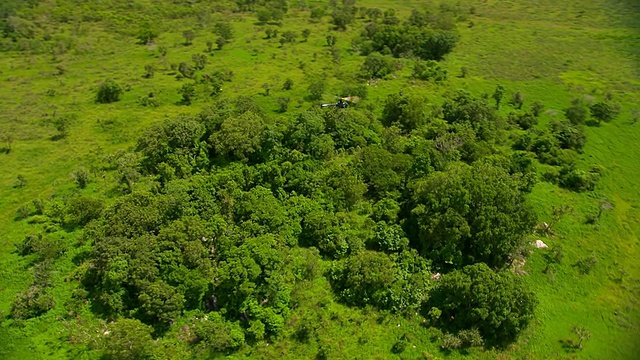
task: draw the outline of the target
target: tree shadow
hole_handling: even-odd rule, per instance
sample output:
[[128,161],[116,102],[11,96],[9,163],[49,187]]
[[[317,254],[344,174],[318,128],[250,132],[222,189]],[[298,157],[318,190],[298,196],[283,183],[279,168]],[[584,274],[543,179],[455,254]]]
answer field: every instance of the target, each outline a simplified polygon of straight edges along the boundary
[[563,349],[567,352],[576,352],[580,347],[571,339],[562,339],[558,341],[560,342]]
[[63,139],[66,138],[66,134],[62,134],[61,133],[51,136],[50,139],[52,141],[58,141]]

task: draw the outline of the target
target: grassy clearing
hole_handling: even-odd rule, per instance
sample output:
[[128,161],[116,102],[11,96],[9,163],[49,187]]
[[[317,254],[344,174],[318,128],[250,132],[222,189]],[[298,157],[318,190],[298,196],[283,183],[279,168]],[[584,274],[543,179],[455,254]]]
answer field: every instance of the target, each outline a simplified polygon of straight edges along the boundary
[[[503,84],[509,92],[523,91],[527,105],[535,100],[543,102],[547,109],[540,126],[560,115],[573,97],[586,96],[601,98],[608,90],[623,107],[623,113],[613,123],[587,129],[588,140],[580,165],[601,164],[607,169],[594,193],[577,194],[540,182],[530,197],[543,221],[550,222],[552,205],[568,204],[573,209],[554,226],[555,236],[543,239],[552,249],[561,243],[565,256],[552,277],[545,273],[545,251],[534,251],[525,266],[526,278],[540,298],[536,322],[513,347],[500,354],[508,358],[536,358],[565,357],[574,353],[561,342],[571,337],[574,324],[586,327],[593,335],[576,354],[579,358],[610,359],[633,359],[640,351],[640,267],[637,262],[640,244],[640,197],[638,193],[640,124],[633,122],[634,111],[640,110],[640,8],[631,1],[506,2],[493,0],[463,4],[476,10],[460,23],[461,41],[444,63],[451,78],[443,87],[409,80],[410,60],[395,80],[382,81],[369,88],[370,102],[377,110],[387,94],[412,87],[429,90],[435,103],[443,93],[463,87],[476,94],[492,92],[496,84]],[[14,245],[39,226],[14,220],[17,208],[37,198],[62,197],[76,191],[68,174],[81,166],[89,167],[96,157],[132,145],[144,127],[183,112],[196,112],[211,101],[202,96],[190,107],[178,105],[180,82],[170,65],[191,60],[191,54],[203,52],[207,40],[216,40],[208,28],[197,31],[193,46],[183,46],[182,31],[194,26],[191,21],[171,20],[155,43],[168,49],[166,60],[159,57],[158,48],[143,46],[96,23],[82,23],[78,29],[64,29],[79,38],[74,50],[53,60],[51,55],[6,53],[0,54],[0,96],[3,100],[0,129],[11,132],[15,138],[10,154],[0,154],[0,307],[0,314],[8,314],[15,294],[25,289],[32,280],[28,261],[13,252]],[[281,45],[275,40],[264,40],[264,26],[256,25],[252,16],[233,14],[235,39],[211,57],[206,70],[227,69],[234,71],[234,81],[224,84],[223,96],[251,94],[276,115],[278,96],[291,97],[289,112],[311,106],[303,100],[311,79],[327,80],[326,101],[341,93],[345,80],[353,78],[363,59],[349,51],[354,30],[337,34],[342,57],[337,65],[325,45],[329,25],[326,16],[321,23],[309,23],[307,11],[292,10],[280,31],[312,29],[308,42]],[[328,284],[321,277],[300,300],[300,309],[317,309],[325,324],[317,340],[304,344],[289,339],[299,313],[291,314],[289,333],[273,345],[264,343],[236,357],[314,357],[319,347],[337,343],[331,351],[345,358],[386,357],[396,340],[408,332],[412,345],[401,356],[414,359],[426,352],[441,357],[462,358],[465,354],[439,352],[431,331],[420,326],[421,318],[401,319],[390,315],[374,316],[366,310],[350,309],[333,301]],[[73,287],[66,279],[78,248],[57,259],[54,292],[57,308],[16,328],[9,319],[0,325],[1,358],[77,358],[83,347],[66,343],[70,333],[61,318]],[[97,105],[93,102],[96,86],[108,76],[131,88],[117,104]],[[56,132],[49,122],[55,114],[78,114],[66,139],[52,140]],[[364,1],[360,5],[396,9],[402,14],[424,4],[417,1]],[[601,197],[614,205],[596,224],[585,224],[587,216],[597,211]],[[595,253],[599,262],[590,274],[582,275],[575,266],[576,262]],[[157,109],[138,106],[138,97],[155,91],[161,104]],[[107,182],[97,172],[87,192],[104,193]],[[143,78],[145,64],[154,64],[158,70],[152,79]],[[468,358],[496,358],[497,352],[473,352]],[[280,89],[286,77],[294,81],[293,91]],[[25,188],[13,188],[18,174],[27,180]],[[464,66],[470,70],[466,78],[456,77]],[[272,85],[270,96],[263,96],[265,82]],[[79,234],[64,234],[71,245]],[[91,315],[84,314],[83,321],[95,322]],[[96,357],[92,352],[81,352],[84,358]],[[365,338],[360,337],[363,328],[369,329]],[[57,65],[66,69],[60,76]]]

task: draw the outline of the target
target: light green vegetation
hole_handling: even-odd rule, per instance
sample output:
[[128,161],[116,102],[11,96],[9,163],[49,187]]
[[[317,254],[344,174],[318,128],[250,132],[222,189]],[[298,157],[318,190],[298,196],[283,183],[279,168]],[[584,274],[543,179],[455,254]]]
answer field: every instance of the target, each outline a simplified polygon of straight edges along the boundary
[[[432,353],[433,358],[553,358],[634,359],[640,351],[640,200],[640,6],[631,0],[557,1],[461,1],[457,25],[461,40],[440,64],[448,73],[448,81],[437,83],[411,79],[414,59],[400,59],[404,67],[385,79],[372,81],[362,106],[380,114],[389,93],[422,93],[430,102],[438,103],[463,88],[475,95],[492,94],[498,83],[507,90],[499,114],[505,116],[514,109],[507,103],[515,91],[522,92],[526,110],[535,100],[545,105],[537,128],[543,129],[551,120],[563,118],[563,111],[575,97],[599,102],[609,93],[621,107],[621,114],[610,123],[585,128],[587,141],[577,167],[604,166],[604,173],[593,192],[576,193],[540,180],[528,197],[541,221],[551,224],[551,231],[531,235],[530,240],[542,239],[551,248],[533,250],[522,269],[524,281],[540,300],[533,321],[516,342],[505,349],[442,352],[439,330],[422,326],[424,313],[406,317],[372,309],[351,307],[337,301],[327,278],[320,276],[296,286],[292,296],[298,306],[289,314],[280,337],[241,348],[232,358],[312,358],[323,352],[331,358],[418,358]],[[98,196],[110,204],[118,197],[114,185],[115,173],[101,170],[104,156],[132,147],[146,128],[183,113],[195,114],[214,101],[201,88],[190,106],[181,105],[180,87],[193,80],[176,79],[180,62],[192,63],[192,54],[207,53],[208,61],[203,73],[233,71],[232,82],[223,82],[220,97],[252,96],[270,116],[280,116],[278,97],[290,97],[287,114],[309,109],[308,85],[317,80],[326,82],[323,101],[334,101],[350,83],[367,84],[357,76],[364,57],[352,50],[351,42],[365,23],[360,17],[344,31],[333,31],[328,14],[318,22],[309,21],[309,10],[292,2],[281,26],[258,24],[254,13],[195,11],[185,18],[168,1],[159,6],[150,0],[116,7],[105,4],[76,6],[74,0],[57,7],[47,1],[33,11],[37,20],[46,24],[50,9],[73,20],[60,25],[43,26],[58,34],[60,47],[70,39],[69,50],[38,51],[34,49],[0,52],[0,132],[12,135],[11,152],[0,154],[0,339],[0,358],[99,358],[99,334],[104,333],[106,322],[85,308],[78,316],[68,314],[72,291],[78,287],[75,270],[87,248],[80,229],[65,227],[55,233],[68,249],[53,265],[51,292],[57,305],[44,315],[18,323],[8,317],[16,294],[26,290],[33,281],[32,256],[20,257],[14,245],[42,228],[36,215],[26,220],[16,219],[17,210],[38,198],[59,202],[76,193]],[[405,19],[413,8],[437,8],[437,4],[414,1],[362,1],[355,5],[396,10],[398,18]],[[94,98],[99,85],[109,77],[126,89],[117,103],[97,104]],[[187,315],[165,335],[166,357],[182,357],[187,347],[180,339]],[[219,50],[207,51],[207,42],[219,38],[212,31],[218,21],[231,21],[235,36]],[[311,29],[309,40],[280,44],[279,38],[265,39],[266,28],[277,28],[279,33]],[[135,43],[142,22],[149,21],[159,32],[152,46]],[[80,191],[69,174],[81,168],[90,169],[92,181]],[[307,342],[295,339],[302,320],[320,324]],[[591,338],[582,342],[583,350],[572,349],[567,340],[579,341],[572,329],[577,325],[589,330]],[[70,124],[67,137],[60,138],[51,120],[68,115]],[[582,274],[577,263],[594,255],[598,262],[588,274]],[[153,92],[159,107],[141,107],[137,99]],[[399,356],[390,352],[400,338],[410,344]],[[336,35],[339,54],[327,47],[326,35]],[[561,245],[563,260],[548,268],[549,260]],[[183,31],[194,29],[193,44],[184,46]],[[328,270],[332,263],[326,259],[318,261],[318,274]],[[144,78],[148,63],[156,68],[154,77]],[[554,216],[551,209],[567,206],[564,216]],[[292,90],[281,89],[286,79],[294,80]],[[15,187],[19,174],[26,180],[25,187]],[[541,175],[550,167],[538,163]],[[160,46],[167,49],[166,57],[161,55]],[[602,212],[592,224],[587,220]],[[466,77],[458,77],[465,67]]]

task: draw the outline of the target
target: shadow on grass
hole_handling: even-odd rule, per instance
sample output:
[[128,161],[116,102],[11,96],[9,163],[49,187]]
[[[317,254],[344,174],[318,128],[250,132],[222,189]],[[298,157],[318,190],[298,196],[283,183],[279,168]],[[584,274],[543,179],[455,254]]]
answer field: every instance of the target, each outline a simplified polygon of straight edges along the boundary
[[571,339],[562,339],[558,341],[560,342],[563,349],[567,352],[574,353],[578,350],[581,350],[581,346],[577,344]]

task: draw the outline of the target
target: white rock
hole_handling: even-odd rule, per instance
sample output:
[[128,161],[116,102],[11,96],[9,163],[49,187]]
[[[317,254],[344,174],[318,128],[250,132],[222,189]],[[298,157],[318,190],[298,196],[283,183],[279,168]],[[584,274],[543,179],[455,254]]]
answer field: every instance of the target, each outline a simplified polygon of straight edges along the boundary
[[547,246],[542,240],[536,240],[535,244],[536,248],[548,248],[548,244]]

